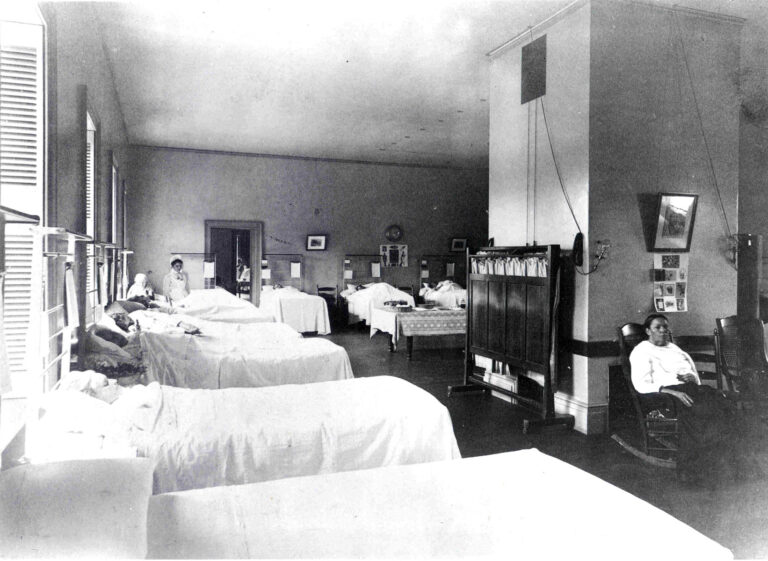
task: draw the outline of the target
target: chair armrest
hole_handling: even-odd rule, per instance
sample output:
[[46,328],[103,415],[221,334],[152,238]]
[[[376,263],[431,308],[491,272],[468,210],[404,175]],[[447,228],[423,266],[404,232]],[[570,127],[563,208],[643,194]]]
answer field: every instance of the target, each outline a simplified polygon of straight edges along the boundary
[[673,413],[676,418],[677,414],[677,406],[678,400],[669,394],[660,392],[653,392],[655,393],[637,394],[642,408],[646,413],[654,409],[667,409]]

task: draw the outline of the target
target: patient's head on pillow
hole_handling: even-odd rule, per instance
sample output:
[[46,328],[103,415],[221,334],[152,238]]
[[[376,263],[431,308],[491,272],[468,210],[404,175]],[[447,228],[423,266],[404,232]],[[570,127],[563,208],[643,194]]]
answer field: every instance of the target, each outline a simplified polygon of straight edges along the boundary
[[134,320],[126,313],[116,313],[111,315],[112,319],[119,328],[126,332],[130,332],[130,327],[135,324]]
[[78,391],[91,394],[92,389],[107,385],[108,381],[107,377],[103,374],[98,373],[92,370],[80,371],[75,370],[69,372],[61,378],[58,384],[58,390],[66,391],[67,390]]
[[145,295],[138,295],[132,297],[127,300],[127,302],[141,304],[145,309],[153,306],[152,302],[150,297]]
[[121,347],[123,347],[128,343],[128,339],[122,334],[108,328],[108,327],[97,325],[93,328],[93,333],[98,336]]
[[139,301],[130,300],[122,300],[117,302],[123,309],[127,313],[129,314],[136,311],[142,310],[146,310],[147,306]]
[[104,375],[93,370],[87,370],[85,371],[72,371],[65,375],[59,382],[58,391],[76,391],[89,395],[107,403],[111,403],[118,399],[125,390],[122,386],[118,385],[115,380],[109,379]]

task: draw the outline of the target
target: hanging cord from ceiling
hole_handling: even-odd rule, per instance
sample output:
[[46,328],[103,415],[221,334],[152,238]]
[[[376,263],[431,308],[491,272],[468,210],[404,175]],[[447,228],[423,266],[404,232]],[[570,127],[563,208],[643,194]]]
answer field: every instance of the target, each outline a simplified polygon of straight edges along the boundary
[[538,160],[537,155],[538,121],[538,106],[534,102],[534,159],[533,182],[533,194],[532,223],[533,243],[536,246],[536,220],[537,190],[537,172],[538,168],[537,164]]
[[[530,210],[531,172],[531,152],[533,148],[533,160],[535,169],[537,158],[537,144],[536,140],[537,136],[536,128],[534,126],[534,142],[531,144],[531,104],[529,103],[526,108],[527,112],[527,154],[526,177],[526,203],[525,207],[526,217],[525,215],[526,229],[525,235],[526,243],[530,238],[536,246],[535,231],[535,206],[534,209],[534,220],[533,235],[529,238],[530,228],[529,222],[531,214]],[[535,194],[536,186],[536,172],[534,168],[533,179],[533,189]],[[528,29],[531,43],[533,41],[533,29],[530,25]]]
[[[574,243],[574,250],[577,251],[577,246],[581,244],[580,239],[584,237],[573,208],[573,206],[564,183],[556,155],[548,121],[543,97],[539,97],[539,101],[541,105],[544,124],[551,153],[558,180],[565,200],[578,231],[577,239]],[[607,246],[601,246],[600,250],[595,256],[595,263],[589,270],[585,271],[577,264],[574,258],[575,271],[584,277],[597,271],[602,260],[607,257]]]
[[656,106],[660,106],[660,110],[657,114],[657,120],[661,125],[659,133],[660,141],[655,143],[657,150],[656,154],[655,177],[651,185],[655,185],[658,193],[661,189],[661,162],[663,152],[671,150],[664,141],[667,137],[667,131],[672,120],[669,107],[670,92],[676,82],[678,91],[679,99],[682,99],[682,94],[680,80],[675,80],[677,74],[674,62],[674,31],[672,23],[670,23],[667,40],[667,51],[663,66],[665,70],[664,79],[664,85],[660,101],[656,98]]
[[731,239],[733,235],[728,221],[720,189],[718,184],[708,140],[704,130],[703,121],[696,93],[686,50],[679,21],[677,12],[673,11],[672,14],[676,28],[685,67],[692,94],[694,104],[701,134],[704,144],[709,165],[713,187],[716,193],[728,238]]

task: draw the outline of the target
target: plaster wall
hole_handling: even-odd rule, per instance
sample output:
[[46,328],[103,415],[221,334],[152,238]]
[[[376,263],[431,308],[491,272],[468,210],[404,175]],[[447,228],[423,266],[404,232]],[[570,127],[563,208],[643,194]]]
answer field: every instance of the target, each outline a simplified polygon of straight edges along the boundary
[[590,133],[590,238],[611,240],[610,257],[590,279],[590,340],[613,339],[616,327],[628,321],[639,321],[653,310],[652,254],[648,249],[646,233],[656,225],[656,200],[659,192],[699,194],[689,258],[688,312],[669,314],[673,330],[690,335],[711,335],[715,317],[736,313],[736,273],[727,258],[727,220],[731,233],[738,230],[737,208],[739,145],[739,117],[738,82],[740,25],[689,13],[664,10],[637,3],[593,2],[592,51],[593,55]]
[[[532,243],[559,244],[563,250],[571,250],[575,234],[581,230],[588,239],[590,59],[590,5],[585,3],[545,28],[534,30],[532,34],[494,57],[491,63],[489,186],[489,234],[498,246]],[[563,352],[556,407],[558,411],[576,414],[576,429],[587,433],[587,410],[589,403],[587,361]],[[566,257],[563,266],[568,269],[563,275],[563,316],[567,323],[561,330],[562,339],[586,340],[588,327],[588,278],[575,273],[570,258]],[[521,105],[521,59],[523,46],[546,34],[546,96]],[[569,209],[564,191],[572,204]]]
[[[419,268],[417,259],[422,254],[448,253],[452,237],[467,237],[470,244],[484,243],[487,238],[487,170],[460,170],[440,168],[414,167],[178,150],[134,146],[131,159],[132,181],[128,197],[129,245],[136,251],[130,272],[151,271],[150,278],[156,288],[160,287],[170,251],[200,252],[204,247],[204,220],[256,220],[264,223],[264,253],[304,253],[305,290],[313,291],[316,284],[325,285],[341,283],[343,254],[378,254],[380,245],[386,242],[384,231],[390,224],[398,224],[405,231],[401,243],[408,245],[409,266],[398,271],[395,282],[418,283]],[[305,251],[307,234],[326,234],[327,251]]]
[[[715,318],[736,313],[736,271],[727,258],[727,221],[732,232],[737,230],[738,162],[738,110],[739,24],[683,12],[660,9],[641,3],[592,1],[592,59],[590,117],[590,239],[610,241],[609,256],[589,279],[589,341],[614,339],[617,327],[629,321],[641,322],[653,309],[653,254],[649,250],[655,223],[658,192],[699,194],[689,258],[688,283],[688,312],[668,313],[673,331],[688,335],[711,335]],[[589,403],[608,402],[608,366],[619,359],[591,358],[589,362]]]

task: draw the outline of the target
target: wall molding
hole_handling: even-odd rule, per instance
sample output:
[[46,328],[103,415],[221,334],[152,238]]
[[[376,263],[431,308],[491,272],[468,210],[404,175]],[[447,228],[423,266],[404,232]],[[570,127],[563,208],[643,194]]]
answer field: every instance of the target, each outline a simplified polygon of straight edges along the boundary
[[279,159],[305,161],[324,162],[346,164],[368,165],[398,167],[432,169],[444,169],[456,171],[488,171],[489,167],[470,167],[443,165],[434,165],[410,163],[387,162],[349,159],[339,159],[319,157],[288,155],[257,153],[233,151],[152,145],[131,143],[129,148],[135,148],[157,150],[163,150],[188,153],[257,158]]
[[[561,350],[589,358],[599,358],[618,357],[620,353],[617,340],[607,340],[585,341],[574,339],[563,339],[561,342]],[[691,336],[679,336],[675,337],[675,342],[689,352],[699,350],[704,350],[713,348],[714,343],[713,336],[707,335],[693,335]]]

